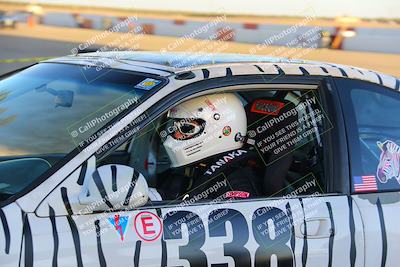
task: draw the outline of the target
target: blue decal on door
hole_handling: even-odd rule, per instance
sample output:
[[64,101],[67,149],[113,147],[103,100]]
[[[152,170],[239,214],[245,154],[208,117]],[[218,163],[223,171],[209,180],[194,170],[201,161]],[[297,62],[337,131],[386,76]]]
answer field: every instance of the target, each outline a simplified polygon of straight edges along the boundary
[[124,239],[125,234],[127,227],[127,225],[129,220],[129,216],[121,216],[117,214],[114,217],[108,218],[109,221],[114,228],[117,232],[122,242]]

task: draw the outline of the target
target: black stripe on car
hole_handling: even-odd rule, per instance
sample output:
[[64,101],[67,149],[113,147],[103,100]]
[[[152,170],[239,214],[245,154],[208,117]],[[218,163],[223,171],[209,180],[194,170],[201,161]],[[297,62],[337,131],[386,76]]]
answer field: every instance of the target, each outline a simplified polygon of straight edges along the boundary
[[226,76],[232,76],[232,72],[231,68],[226,68]]
[[80,172],[79,177],[77,181],[77,184],[82,186],[84,181],[85,176],[87,171],[87,161],[85,161],[82,166]]
[[335,224],[332,209],[331,204],[330,202],[326,202],[327,207],[330,219],[331,227],[331,231],[329,239],[329,254],[328,263],[328,267],[332,267],[333,248],[334,243],[335,229]]
[[139,267],[140,254],[142,241],[138,240],[139,241],[136,241],[134,257],[134,267]]
[[387,235],[386,231],[385,222],[383,211],[380,199],[378,197],[377,203],[377,207],[379,218],[381,231],[382,243],[382,254],[381,265],[382,267],[386,266],[387,252]]
[[378,79],[380,85],[383,85],[383,82],[381,77],[378,73],[374,72]]
[[254,65],[260,72],[264,73],[264,71],[260,66],[256,65]]
[[97,247],[99,262],[100,266],[103,267],[107,266],[105,258],[103,252],[101,241],[101,235],[100,222],[101,221],[97,220],[95,222],[96,235]]
[[293,253],[294,262],[296,262],[295,257],[296,256],[295,253],[296,242],[295,231],[294,225],[292,212],[291,207],[289,201],[286,206],[286,212],[289,219],[289,221],[291,229],[291,237],[290,242]]
[[133,172],[133,176],[132,176],[128,191],[125,199],[123,205],[125,206],[129,205],[129,201],[132,195],[135,185],[140,174],[134,168]]
[[209,77],[209,75],[210,73],[208,69],[202,69],[204,79],[210,78]]
[[113,165],[111,166],[112,180],[112,188],[113,192],[116,192],[117,190],[117,169],[115,165]]
[[95,170],[93,174],[93,179],[98,190],[105,204],[111,209],[113,209],[113,206],[109,200],[103,183],[101,178],[98,172],[98,170]]
[[364,72],[357,68],[352,67],[350,68],[358,72],[363,75],[364,75]]
[[277,70],[279,75],[285,75],[285,73],[280,66],[279,66],[275,64],[273,65]]
[[304,199],[300,198],[300,202],[304,216],[303,218],[304,230],[304,239],[302,253],[302,265],[303,267],[306,266],[308,255],[308,246],[307,233],[306,216],[304,208],[303,200]]
[[59,240],[58,233],[56,223],[55,212],[53,208],[49,205],[49,216],[51,223],[52,227],[52,231],[54,247],[53,252],[52,265],[53,267],[57,267],[58,265],[58,258]]
[[24,265],[25,267],[29,267],[33,266],[33,242],[31,229],[28,217],[28,215],[23,212],[22,211],[23,225],[23,231],[24,251]]
[[71,216],[73,214],[72,210],[67,193],[67,188],[65,187],[61,187],[60,189],[61,193],[62,201],[63,199],[64,206],[66,210],[68,215]]
[[[161,267],[166,267],[167,265],[167,249],[165,240],[162,237],[161,240]],[[160,208],[157,208],[156,211],[159,218],[162,218],[162,213]]]
[[0,218],[2,223],[4,235],[5,237],[5,253],[8,254],[9,254],[10,248],[11,239],[9,226],[7,220],[7,219],[2,209],[0,209]]
[[355,266],[356,256],[355,234],[355,224],[353,210],[353,201],[351,197],[349,195],[348,197],[349,217],[349,227],[351,240],[350,249],[350,263],[352,267]]
[[309,76],[310,74],[305,68],[301,67],[299,67],[300,71],[304,74],[302,75]]
[[69,224],[70,227],[75,249],[77,261],[77,266],[79,267],[83,267],[81,251],[81,247],[79,233],[75,222],[72,218],[72,211],[68,197],[67,192],[67,188],[63,187],[61,189],[61,193],[65,208],[66,209],[68,213],[67,220]]
[[341,76],[347,77],[348,77],[348,76],[344,69],[343,69],[339,67],[337,67],[341,73],[343,75]]
[[320,67],[323,72],[328,74],[329,73],[327,69],[326,68],[321,66],[322,67]]

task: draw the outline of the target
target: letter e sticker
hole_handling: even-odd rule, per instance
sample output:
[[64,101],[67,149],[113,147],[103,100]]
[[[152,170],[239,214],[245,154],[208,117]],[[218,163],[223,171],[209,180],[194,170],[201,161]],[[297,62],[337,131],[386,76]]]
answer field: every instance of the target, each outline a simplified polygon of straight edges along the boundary
[[162,233],[163,229],[162,222],[158,216],[150,212],[145,211],[138,213],[135,217],[134,222],[134,226],[136,233],[141,240],[148,242],[150,242],[158,240]]

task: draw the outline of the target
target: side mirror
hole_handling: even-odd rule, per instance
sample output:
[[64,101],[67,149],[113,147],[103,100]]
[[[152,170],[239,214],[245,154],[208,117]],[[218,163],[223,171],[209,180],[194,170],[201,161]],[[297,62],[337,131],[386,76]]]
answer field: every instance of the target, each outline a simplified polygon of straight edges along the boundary
[[100,211],[126,209],[130,209],[142,206],[148,202],[148,186],[146,180],[143,175],[129,166],[112,164],[99,167],[91,175],[86,177],[84,182],[82,191],[79,195],[79,203],[92,211]]

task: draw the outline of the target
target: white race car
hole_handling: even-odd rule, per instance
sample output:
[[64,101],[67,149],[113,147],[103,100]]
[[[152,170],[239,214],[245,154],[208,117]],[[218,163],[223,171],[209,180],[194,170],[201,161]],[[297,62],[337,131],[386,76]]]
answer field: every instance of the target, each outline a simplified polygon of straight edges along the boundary
[[400,218],[400,79],[364,69],[331,64],[239,55],[211,55],[135,52],[105,52],[80,54],[53,59],[1,76],[0,84],[0,266],[7,266],[210,266],[214,267],[231,266],[400,266],[400,229],[397,224]]

